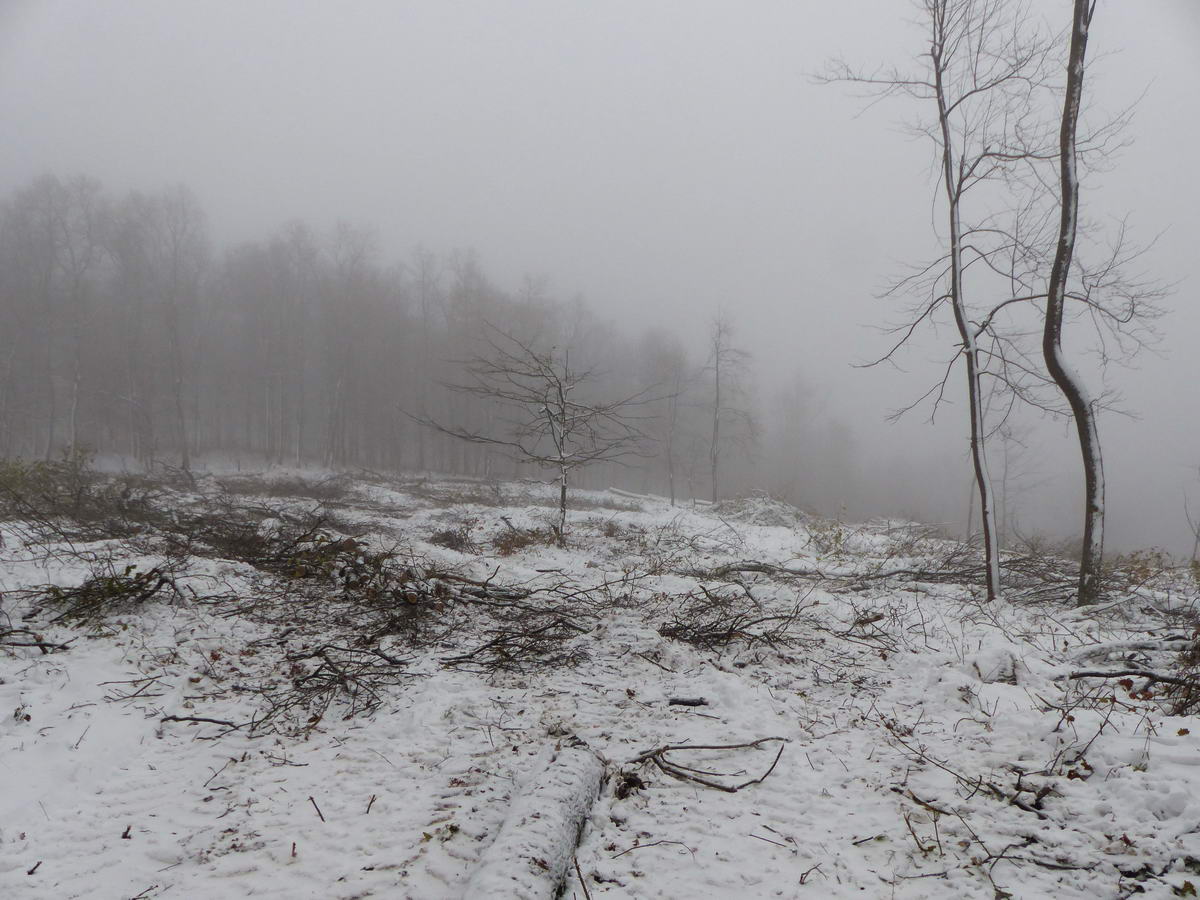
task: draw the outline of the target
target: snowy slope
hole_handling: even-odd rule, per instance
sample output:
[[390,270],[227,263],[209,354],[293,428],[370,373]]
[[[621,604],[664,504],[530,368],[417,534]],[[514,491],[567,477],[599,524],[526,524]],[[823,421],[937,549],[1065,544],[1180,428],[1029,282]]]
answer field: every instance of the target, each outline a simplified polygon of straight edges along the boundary
[[[63,650],[0,650],[0,895],[7,897],[341,898],[502,896],[485,870],[507,840],[532,875],[566,865],[566,895],[594,897],[684,898],[855,897],[945,898],[1184,896],[1200,878],[1200,730],[1136,684],[1065,677],[1083,668],[1112,670],[1173,637],[1193,595],[1142,591],[1117,606],[1085,616],[1058,603],[981,605],[968,585],[884,573],[917,571],[948,550],[939,542],[890,523],[854,528],[813,520],[766,500],[679,511],[654,498],[580,492],[567,550],[537,542],[506,556],[496,549],[506,534],[540,526],[548,497],[530,485],[354,482],[341,498],[322,502],[337,526],[372,548],[395,546],[488,585],[553,586],[556,616],[580,612],[557,632],[571,662],[528,659],[498,670],[482,664],[496,627],[477,607],[449,599],[437,610],[454,628],[408,647],[397,633],[372,645],[403,659],[404,677],[384,688],[377,709],[347,719],[345,697],[314,721],[281,718],[261,727],[265,686],[286,687],[313,648],[345,639],[338,603],[288,608],[273,587],[282,577],[206,552],[186,556],[173,593],[85,625],[51,624],[45,607],[24,624]],[[512,835],[512,821],[555,812],[553,760],[580,742],[605,762],[605,778],[571,863],[537,857],[537,836]],[[3,533],[3,621],[18,625],[40,605],[34,585],[77,585],[112,544],[80,544],[56,554],[13,527]],[[713,595],[723,598],[750,640],[696,636]],[[736,745],[770,737],[784,740],[726,750],[668,751],[664,759],[701,780],[681,780],[638,756],[665,745]],[[427,543],[431,534],[467,523],[470,542],[461,552]],[[315,507],[311,497],[262,496],[283,510]],[[134,562],[145,570],[159,559],[152,541]],[[765,778],[731,793],[700,783],[739,784]],[[592,589],[564,601],[563,584]]]

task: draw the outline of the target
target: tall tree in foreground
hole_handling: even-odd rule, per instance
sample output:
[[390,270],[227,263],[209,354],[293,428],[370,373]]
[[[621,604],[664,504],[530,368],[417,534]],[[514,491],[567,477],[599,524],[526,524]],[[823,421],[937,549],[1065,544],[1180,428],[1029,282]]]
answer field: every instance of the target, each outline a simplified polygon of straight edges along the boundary
[[913,133],[932,142],[937,152],[938,190],[943,200],[942,255],[896,286],[903,289],[922,288],[929,294],[914,307],[912,319],[898,328],[900,339],[879,362],[889,361],[923,321],[936,322],[938,312],[948,305],[958,342],[941,382],[925,395],[942,400],[948,375],[959,359],[963,364],[969,412],[969,444],[979,508],[988,600],[997,599],[1000,591],[1000,562],[992,484],[986,452],[985,393],[983,382],[991,356],[980,347],[981,322],[991,324],[982,304],[967,295],[995,298],[995,288],[985,280],[1012,248],[1012,238],[994,227],[995,195],[1018,169],[1043,155],[1036,102],[1047,81],[1051,42],[1042,34],[1027,27],[1028,5],[1007,0],[919,0],[921,23],[927,30],[928,47],[915,71],[886,70],[878,73],[861,73],[840,62],[821,80],[858,84],[877,96],[906,96],[923,102],[931,112],[912,128]]
[[1104,525],[1104,475],[1095,407],[1079,375],[1066,361],[1062,349],[1062,333],[1067,284],[1075,248],[1079,216],[1079,178],[1077,162],[1077,130],[1082,96],[1088,35],[1096,0],[1074,0],[1067,74],[1059,139],[1060,217],[1058,240],[1049,279],[1042,347],[1047,370],[1070,406],[1079,438],[1085,479],[1085,517],[1077,603],[1081,605],[1094,603],[1099,597]]

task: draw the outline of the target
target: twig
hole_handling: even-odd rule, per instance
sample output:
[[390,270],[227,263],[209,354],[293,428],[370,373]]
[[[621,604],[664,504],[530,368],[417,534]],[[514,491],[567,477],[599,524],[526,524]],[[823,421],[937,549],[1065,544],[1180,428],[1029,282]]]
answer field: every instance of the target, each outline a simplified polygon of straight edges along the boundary
[[768,838],[751,833],[749,836],[752,838],[757,839],[782,848],[791,850],[795,853],[795,848],[790,847],[782,842],[778,842]]
[[591,895],[583,876],[578,861],[577,856],[573,856],[573,861],[576,874],[582,889],[583,889],[585,900],[591,900]]
[[675,674],[675,670],[672,669],[656,661],[645,654],[635,651],[633,655],[637,656],[666,672],[673,674]]
[[312,804],[318,815],[323,823],[326,821],[313,796],[310,795],[308,798]]
[[202,787],[206,787],[235,760],[231,757],[221,768],[213,772],[212,776],[203,783]]
[[234,730],[239,729],[248,723],[236,724],[226,720],[205,717],[189,716],[164,715],[160,720],[162,722],[174,721],[183,722],[191,722],[206,723],[222,725]]
[[932,851],[933,847],[922,844],[915,831],[911,823],[910,818],[906,812],[903,816],[905,823],[918,849],[923,856]]
[[661,845],[676,845],[681,846],[694,856],[695,852],[683,842],[663,839],[646,844],[637,844],[610,857],[614,859],[636,850]]

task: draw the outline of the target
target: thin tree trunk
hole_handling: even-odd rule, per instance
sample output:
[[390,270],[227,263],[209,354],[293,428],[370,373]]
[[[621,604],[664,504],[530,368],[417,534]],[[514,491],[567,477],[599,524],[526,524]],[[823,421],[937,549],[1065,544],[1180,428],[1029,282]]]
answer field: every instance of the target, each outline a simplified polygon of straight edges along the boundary
[[47,337],[47,345],[44,357],[44,374],[48,395],[47,408],[48,412],[46,438],[44,457],[48,461],[52,459],[55,444],[57,411],[56,406],[57,393],[55,387],[53,369],[53,352],[52,348],[53,332]]
[[72,307],[73,311],[72,332],[73,349],[71,402],[69,408],[69,450],[73,459],[79,451],[78,432],[78,417],[82,377],[82,319],[83,289],[80,276],[76,275],[73,280],[72,291]]
[[173,366],[172,378],[173,396],[179,439],[180,465],[183,471],[190,474],[191,465],[187,425],[183,397],[183,381],[181,347],[179,338],[178,313],[177,309],[171,309],[171,333],[170,337]]
[[965,542],[970,543],[973,536],[974,512],[974,502],[977,491],[976,486],[976,479],[972,471],[968,493],[968,505]]
[[71,401],[69,409],[69,449],[72,457],[76,456],[78,449],[78,413],[81,383],[81,369],[79,337],[76,332],[73,366],[72,388]]
[[330,413],[328,442],[325,463],[325,467],[332,467],[335,461],[339,459],[339,445],[341,426],[340,416],[342,403],[343,377],[339,376],[336,382]]
[[565,547],[566,543],[565,535],[567,511],[568,491],[568,470],[566,466],[560,466],[559,516],[558,525],[558,546]]
[[1060,162],[1061,212],[1058,243],[1049,281],[1043,342],[1043,353],[1048,371],[1071,407],[1079,439],[1085,480],[1085,507],[1083,540],[1077,602],[1081,606],[1099,600],[1101,567],[1103,556],[1104,504],[1104,483],[1102,457],[1095,410],[1080,377],[1066,361],[1062,351],[1062,331],[1066,287],[1074,251],[1078,221],[1079,189],[1076,154],[1076,127],[1081,103],[1088,32],[1095,5],[1094,0],[1075,0],[1065,94],[1060,132]]
[[719,342],[714,351],[714,368],[715,396],[713,412],[713,423],[710,450],[710,457],[712,492],[712,501],[715,505],[719,500],[719,485],[718,481],[719,459],[719,432],[721,405],[721,375],[720,371],[721,347]]
[[669,434],[666,450],[668,485],[670,504],[673,508],[676,504],[675,475],[675,467],[673,447],[673,440]]
[[968,318],[963,295],[962,228],[960,218],[961,185],[955,175],[955,162],[950,127],[950,115],[943,84],[944,20],[935,19],[935,31],[931,54],[934,64],[936,93],[942,141],[942,162],[944,185],[948,203],[951,283],[950,298],[966,364],[968,397],[970,410],[970,448],[980,501],[980,514],[985,557],[987,599],[996,600],[1000,592],[999,553],[996,535],[990,480],[985,452],[984,419],[978,352],[972,327]]

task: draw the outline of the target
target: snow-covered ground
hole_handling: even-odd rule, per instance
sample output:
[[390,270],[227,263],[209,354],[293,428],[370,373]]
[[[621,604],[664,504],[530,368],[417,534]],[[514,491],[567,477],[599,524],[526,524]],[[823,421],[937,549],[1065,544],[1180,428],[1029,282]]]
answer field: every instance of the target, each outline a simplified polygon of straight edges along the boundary
[[[568,549],[541,540],[515,549],[504,540],[545,526],[551,495],[531,485],[355,480],[327,500],[256,489],[248,478],[235,495],[267,535],[307,509],[328,512],[327,534],[355,536],[363,554],[391,550],[420,586],[424,572],[447,576],[417,623],[363,632],[343,571],[318,579],[223,556],[213,547],[166,545],[155,530],[130,539],[45,545],[16,522],[2,527],[0,625],[43,645],[0,650],[0,896],[27,898],[500,897],[497,863],[529,873],[510,896],[536,896],[537,883],[566,870],[564,896],[672,898],[876,897],[923,898],[1194,896],[1200,878],[1200,729],[1191,717],[1171,717],[1162,684],[1067,676],[1164,664],[1195,639],[1186,615],[1196,592],[1139,589],[1109,608],[1080,612],[1056,602],[983,604],[972,587],[929,575],[953,548],[900,523],[853,527],[812,519],[766,499],[686,510],[626,494],[577,492]],[[81,623],[58,622],[44,586],[76,587],[115,552],[120,575],[169,570],[174,589]],[[291,686],[378,651],[391,668],[371,698],[348,685],[329,707],[276,708]],[[538,829],[588,792],[587,760],[600,758],[605,776],[576,846],[546,844]],[[184,510],[218,488],[206,478],[197,490],[157,501]],[[730,749],[651,751],[669,745],[741,745]],[[511,598],[534,618],[508,620]]]

